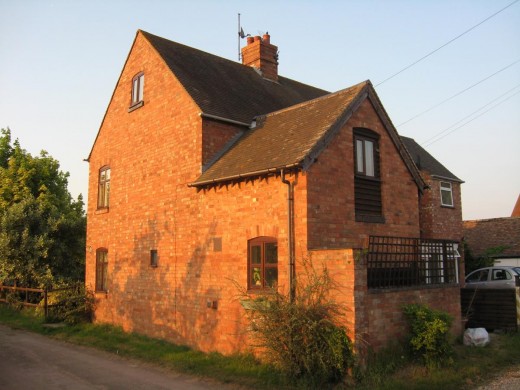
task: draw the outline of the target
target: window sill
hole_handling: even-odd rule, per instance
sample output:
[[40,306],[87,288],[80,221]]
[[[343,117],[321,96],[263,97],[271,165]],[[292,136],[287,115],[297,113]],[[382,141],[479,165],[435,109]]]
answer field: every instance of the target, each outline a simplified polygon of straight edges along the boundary
[[98,208],[95,212],[96,215],[100,214],[104,214],[109,212],[109,208],[107,207],[103,208]]
[[138,102],[132,105],[128,108],[128,113],[129,113],[143,106],[144,105],[144,101],[139,101],[141,102]]
[[385,219],[383,216],[377,215],[357,215],[355,216],[355,220],[356,222],[373,223],[385,224]]
[[378,182],[382,182],[381,178],[377,176],[369,176],[356,173],[355,176],[356,179],[360,179],[369,181]]
[[455,209],[455,206],[453,205],[445,205],[441,204],[441,206],[442,208]]

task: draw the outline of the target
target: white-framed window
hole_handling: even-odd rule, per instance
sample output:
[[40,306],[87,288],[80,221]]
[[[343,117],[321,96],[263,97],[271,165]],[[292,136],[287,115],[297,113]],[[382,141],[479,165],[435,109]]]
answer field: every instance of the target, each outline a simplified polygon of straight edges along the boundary
[[441,180],[440,184],[440,188],[441,204],[443,206],[453,207],[454,205],[453,198],[452,183],[448,182],[442,182]]
[[355,140],[356,146],[356,174],[358,174],[370,177],[375,177],[375,160],[374,155],[375,149],[374,144],[374,140],[356,136]]
[[98,193],[98,209],[107,208],[109,207],[110,183],[110,166],[104,166],[99,170]]
[[143,101],[144,95],[144,74],[145,73],[141,72],[139,73],[133,78],[132,83],[132,85],[131,106],[133,106]]

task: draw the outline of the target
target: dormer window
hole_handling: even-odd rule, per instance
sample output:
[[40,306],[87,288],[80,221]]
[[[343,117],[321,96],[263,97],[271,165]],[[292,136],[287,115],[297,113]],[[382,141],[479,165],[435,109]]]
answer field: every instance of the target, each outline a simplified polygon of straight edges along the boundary
[[130,108],[132,109],[137,108],[143,105],[144,91],[144,73],[140,71],[132,80],[132,87],[131,104]]

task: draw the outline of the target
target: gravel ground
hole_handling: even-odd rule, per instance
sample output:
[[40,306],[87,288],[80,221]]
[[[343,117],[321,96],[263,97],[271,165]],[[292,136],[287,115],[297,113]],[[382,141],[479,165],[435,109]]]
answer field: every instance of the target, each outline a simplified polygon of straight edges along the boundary
[[489,384],[483,385],[477,388],[477,390],[516,390],[520,389],[520,364],[515,368],[507,371],[503,373]]

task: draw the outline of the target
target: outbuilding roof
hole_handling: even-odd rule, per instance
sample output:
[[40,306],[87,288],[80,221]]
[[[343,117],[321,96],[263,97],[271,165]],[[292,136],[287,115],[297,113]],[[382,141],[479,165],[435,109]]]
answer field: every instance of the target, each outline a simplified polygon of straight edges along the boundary
[[421,190],[425,187],[425,183],[410,158],[378,99],[370,81],[366,81],[346,89],[258,117],[256,127],[249,130],[225,153],[215,162],[191,185],[198,187],[248,177],[256,176],[293,168],[307,169],[365,99],[370,99],[396,146],[412,176]]

